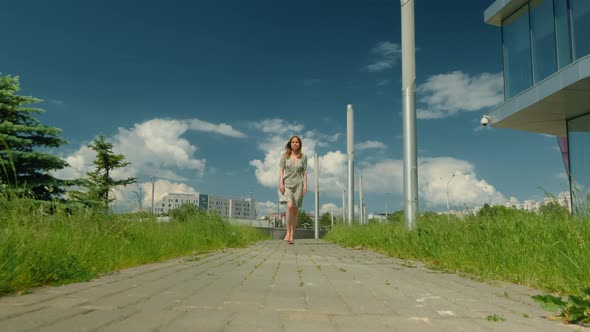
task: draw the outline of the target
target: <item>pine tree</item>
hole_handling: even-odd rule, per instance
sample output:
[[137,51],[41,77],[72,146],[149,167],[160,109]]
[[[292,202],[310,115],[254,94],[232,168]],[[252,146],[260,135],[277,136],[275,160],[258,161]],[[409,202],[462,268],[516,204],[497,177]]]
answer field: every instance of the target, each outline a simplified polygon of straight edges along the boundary
[[43,101],[29,96],[21,96],[17,94],[20,90],[20,81],[18,76],[4,76],[0,75],[0,192],[15,192],[20,195],[25,195],[36,199],[47,200],[64,192],[63,186],[69,185],[71,181],[66,181],[54,178],[49,172],[55,170],[62,169],[68,165],[62,158],[38,150],[40,149],[56,148],[68,142],[58,137],[61,130],[57,128],[44,125],[32,115],[46,112],[42,109],[28,106]]
[[95,170],[91,172],[87,172],[87,177],[82,180],[84,186],[88,189],[86,192],[74,191],[69,193],[71,197],[88,205],[98,206],[108,210],[108,205],[116,199],[109,195],[112,190],[121,185],[125,186],[136,182],[136,177],[131,177],[119,180],[115,180],[112,176],[114,170],[128,166],[130,163],[124,161],[125,156],[121,154],[115,154],[112,150],[114,144],[107,142],[105,136],[101,134],[91,144],[86,145],[97,153],[96,158],[93,162]]

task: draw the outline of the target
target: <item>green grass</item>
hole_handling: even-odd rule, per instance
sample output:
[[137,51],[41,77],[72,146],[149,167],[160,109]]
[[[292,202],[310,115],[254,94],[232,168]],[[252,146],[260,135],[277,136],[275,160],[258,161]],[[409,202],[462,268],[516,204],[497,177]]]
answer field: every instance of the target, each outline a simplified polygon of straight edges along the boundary
[[431,268],[454,272],[463,272],[483,280],[503,280],[563,294],[579,294],[588,284],[590,275],[590,219],[569,216],[561,213],[549,213],[540,215],[514,210],[501,209],[482,216],[473,216],[463,219],[430,213],[417,217],[417,228],[413,231],[407,231],[403,223],[375,224],[346,226],[341,224],[328,233],[324,239],[346,246],[366,248],[404,259],[422,260]]
[[191,211],[182,211],[173,217],[171,222],[158,223],[153,216],[144,214],[134,214],[118,215],[101,213],[91,209],[78,208],[73,211],[60,204],[46,204],[18,198],[7,199],[0,196],[0,282],[0,294],[19,293],[33,287],[50,284],[60,284],[86,280],[114,271],[132,266],[230,247],[243,247],[267,237],[255,229],[243,226],[232,225],[219,217]]

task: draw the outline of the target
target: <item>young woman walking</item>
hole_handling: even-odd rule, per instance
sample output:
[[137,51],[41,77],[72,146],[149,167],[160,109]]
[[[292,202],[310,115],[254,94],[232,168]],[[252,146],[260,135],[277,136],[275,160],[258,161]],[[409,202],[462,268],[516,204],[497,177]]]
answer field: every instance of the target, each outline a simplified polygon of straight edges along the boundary
[[306,171],[307,165],[307,156],[302,153],[302,142],[299,136],[293,136],[287,143],[285,147],[285,152],[282,156],[279,165],[279,203],[287,205],[286,217],[287,227],[286,235],[284,239],[290,244],[294,243],[293,238],[298,221],[298,210],[302,206],[303,198],[307,192],[307,175]]

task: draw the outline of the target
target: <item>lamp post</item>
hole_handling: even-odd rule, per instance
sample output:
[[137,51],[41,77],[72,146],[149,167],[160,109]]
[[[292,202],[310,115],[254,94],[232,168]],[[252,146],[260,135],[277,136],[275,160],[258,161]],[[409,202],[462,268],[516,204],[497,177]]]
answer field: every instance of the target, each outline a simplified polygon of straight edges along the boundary
[[391,193],[386,193],[385,200],[385,216],[387,222],[388,212],[388,195]]
[[447,213],[448,213],[450,208],[449,205],[449,185],[452,180],[455,176],[455,174],[454,172],[448,181],[446,187],[447,203],[446,201],[447,209]]
[[416,130],[416,82],[415,59],[414,7],[414,0],[403,0],[400,2],[401,8],[401,28],[402,36],[401,40],[402,48],[402,103],[403,109],[404,165],[403,169],[404,197],[404,206],[406,226],[410,231],[416,227],[416,214],[418,210],[418,176]]
[[151,200],[151,214],[154,214],[154,201],[155,183],[155,177],[153,176],[151,176],[151,185],[152,189]]
[[160,166],[160,163],[158,162],[157,161],[154,165],[154,172],[152,176],[150,177],[152,190],[151,203],[151,214],[154,214],[155,212],[154,208],[154,204],[155,184],[155,176],[159,170]]

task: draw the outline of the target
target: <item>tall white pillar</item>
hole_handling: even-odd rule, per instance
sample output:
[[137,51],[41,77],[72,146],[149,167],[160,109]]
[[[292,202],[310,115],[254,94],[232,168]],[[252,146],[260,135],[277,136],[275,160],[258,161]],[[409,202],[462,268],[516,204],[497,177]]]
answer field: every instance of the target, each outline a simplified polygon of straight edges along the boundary
[[354,219],[354,136],[353,138],[354,130],[354,114],[353,107],[350,103],[347,107],[347,146],[348,168],[348,222],[350,226]]
[[359,222],[360,224],[364,224],[365,223],[363,211],[363,203],[364,205],[363,196],[363,186],[362,175],[363,174],[359,175]]
[[315,220],[314,231],[314,237],[315,239],[319,239],[319,158],[317,154],[316,153],[314,157],[315,189],[315,215],[314,222]]
[[404,187],[404,206],[406,226],[410,230],[415,228],[416,220],[416,214],[418,210],[418,185],[417,180],[418,176],[417,161],[416,126],[416,97],[415,58],[414,8],[414,0],[401,0],[401,13],[402,69],[402,89],[403,111],[404,161],[403,165]]

